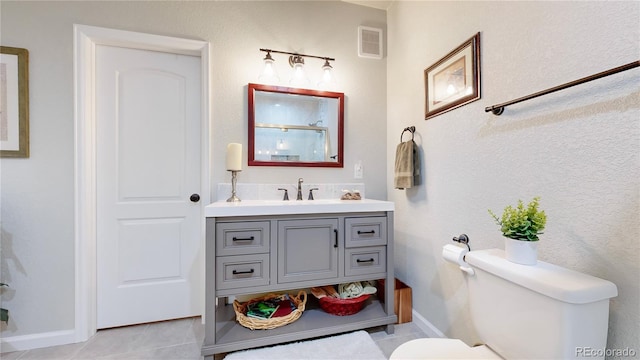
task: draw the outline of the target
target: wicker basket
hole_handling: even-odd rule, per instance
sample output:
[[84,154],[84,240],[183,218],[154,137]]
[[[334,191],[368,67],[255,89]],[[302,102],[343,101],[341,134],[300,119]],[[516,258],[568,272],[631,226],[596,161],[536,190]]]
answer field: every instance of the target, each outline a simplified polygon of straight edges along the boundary
[[353,315],[361,310],[364,306],[365,302],[371,295],[365,294],[356,298],[348,299],[341,299],[328,296],[322,297],[319,300],[320,307],[326,312],[330,314],[341,316]]
[[291,300],[297,308],[289,314],[285,316],[266,319],[261,319],[250,317],[246,315],[248,304],[271,299],[281,296],[276,294],[271,294],[258,298],[252,299],[245,303],[241,303],[236,300],[235,299],[233,305],[236,315],[236,320],[243,326],[252,330],[259,329],[272,329],[286,325],[295,321],[301,316],[305,309],[307,298],[306,292],[301,291],[295,296],[290,296]]

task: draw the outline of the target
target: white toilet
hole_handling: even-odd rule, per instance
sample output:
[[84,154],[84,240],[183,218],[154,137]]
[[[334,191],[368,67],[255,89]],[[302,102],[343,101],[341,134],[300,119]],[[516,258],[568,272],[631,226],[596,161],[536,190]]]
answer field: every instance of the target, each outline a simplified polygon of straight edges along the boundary
[[391,355],[391,360],[412,359],[585,359],[585,351],[605,349],[607,339],[609,299],[617,295],[617,287],[611,282],[540,261],[533,266],[515,264],[505,259],[503,250],[491,249],[468,252],[464,258],[474,271],[466,276],[469,294],[470,309],[473,326],[484,343],[480,346],[472,347],[457,339],[430,338],[413,340],[399,346]]

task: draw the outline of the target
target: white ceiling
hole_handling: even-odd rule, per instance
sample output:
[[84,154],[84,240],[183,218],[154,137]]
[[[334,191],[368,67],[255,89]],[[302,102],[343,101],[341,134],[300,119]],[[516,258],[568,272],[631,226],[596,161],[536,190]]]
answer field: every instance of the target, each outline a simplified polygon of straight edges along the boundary
[[387,10],[395,0],[342,0],[342,1],[359,5],[376,8],[378,9]]

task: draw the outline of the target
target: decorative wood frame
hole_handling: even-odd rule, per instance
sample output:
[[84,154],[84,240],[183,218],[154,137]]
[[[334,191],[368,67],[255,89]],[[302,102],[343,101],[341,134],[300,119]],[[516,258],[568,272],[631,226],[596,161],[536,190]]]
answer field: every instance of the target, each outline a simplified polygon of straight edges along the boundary
[[29,158],[29,106],[28,49],[0,46],[0,157],[23,158]]
[[424,71],[425,85],[425,120],[436,116],[476,100],[480,99],[480,34],[479,32]]

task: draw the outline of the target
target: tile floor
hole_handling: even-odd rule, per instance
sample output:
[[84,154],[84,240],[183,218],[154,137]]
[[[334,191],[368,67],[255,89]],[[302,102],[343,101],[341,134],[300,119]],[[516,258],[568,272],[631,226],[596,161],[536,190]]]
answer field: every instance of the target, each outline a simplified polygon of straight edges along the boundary
[[[195,360],[202,359],[200,349],[204,336],[204,328],[199,317],[144,324],[112,329],[101,330],[93,337],[86,342],[52,347],[6,353],[0,355],[1,360],[53,359],[118,359]],[[397,346],[409,340],[426,336],[413,322],[400,325],[396,325],[394,335],[387,335],[383,327],[368,329],[371,336],[388,358]],[[220,354],[214,358],[220,360],[224,359],[224,354]]]

